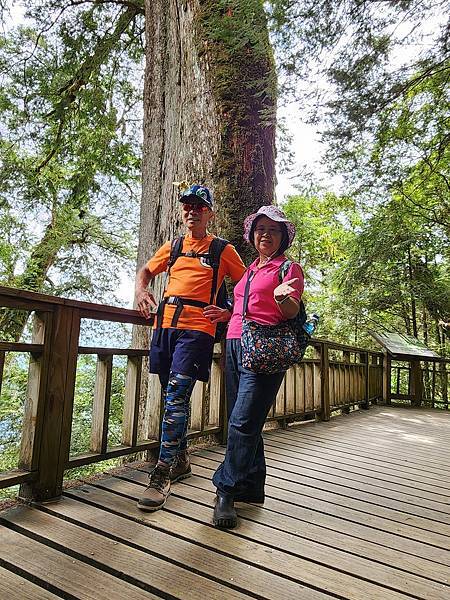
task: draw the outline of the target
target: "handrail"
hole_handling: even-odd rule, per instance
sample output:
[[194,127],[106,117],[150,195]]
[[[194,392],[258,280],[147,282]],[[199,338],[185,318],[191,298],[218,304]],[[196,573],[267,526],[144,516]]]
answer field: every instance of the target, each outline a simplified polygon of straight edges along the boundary
[[[151,326],[152,319],[146,320],[133,310],[49,296],[0,286],[0,305],[15,309],[34,311],[34,325],[31,343],[0,342],[0,389],[6,352],[25,352],[29,354],[28,386],[22,432],[19,468],[0,476],[0,487],[21,483],[20,496],[25,499],[44,500],[61,495],[64,472],[67,469],[158,447],[162,409],[160,389],[157,377],[150,379],[151,393],[143,392],[143,361],[148,354],[148,349],[79,346],[80,322],[85,318]],[[268,418],[286,426],[289,422],[314,417],[328,420],[334,410],[348,411],[354,405],[366,408],[383,397],[383,353],[372,350],[316,338],[312,342],[314,356],[289,370]],[[190,438],[214,434],[223,442],[226,434],[224,381],[220,353],[215,352],[210,383],[197,382],[191,400]],[[87,354],[96,355],[96,375],[93,401],[90,451],[70,457],[70,446],[78,356]],[[108,447],[108,431],[113,356],[124,356],[127,362],[124,398],[122,440],[117,446]],[[148,425],[146,434],[142,440],[138,430],[139,415],[147,413]],[[330,359],[329,351],[342,352],[342,360]],[[350,361],[350,354],[355,354],[355,361]]]

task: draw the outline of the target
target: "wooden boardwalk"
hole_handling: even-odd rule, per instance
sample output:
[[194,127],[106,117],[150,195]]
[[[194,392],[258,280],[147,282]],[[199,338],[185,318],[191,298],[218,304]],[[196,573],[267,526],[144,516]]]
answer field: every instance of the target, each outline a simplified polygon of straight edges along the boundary
[[119,474],[66,491],[61,502],[30,507],[20,506],[1,513],[3,525],[0,534],[0,598],[37,600],[50,598],[124,600],[159,598],[197,599],[201,600],[250,598],[319,600],[327,597],[360,600],[414,598],[442,600],[450,599],[450,413],[386,407],[377,407],[319,423],[269,432],[265,436],[268,467],[267,498],[264,507],[239,504],[240,527],[228,532],[211,527],[213,492],[211,476],[223,456],[223,448],[202,449],[192,454],[194,476],[176,484],[164,510],[152,514],[139,511],[135,504],[147,481],[145,468],[126,469]]

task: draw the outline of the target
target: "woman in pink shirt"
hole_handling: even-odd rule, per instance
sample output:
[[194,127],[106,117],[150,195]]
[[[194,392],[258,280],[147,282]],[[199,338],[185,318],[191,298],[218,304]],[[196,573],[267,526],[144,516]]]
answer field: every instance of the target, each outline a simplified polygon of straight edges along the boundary
[[295,227],[277,206],[263,206],[255,213],[246,218],[244,225],[244,238],[255,247],[258,257],[250,266],[234,290],[234,306],[228,329],[226,353],[226,386],[229,421],[226,457],[213,476],[217,492],[213,521],[217,527],[230,528],[237,526],[237,518],[234,501],[264,503],[264,490],[266,473],[262,429],[268,413],[276,397],[285,373],[263,374],[255,373],[242,367],[241,356],[241,341],[244,295],[247,281],[250,277],[249,299],[245,318],[263,325],[274,325],[296,316],[299,310],[299,303],[303,290],[303,274],[299,263],[292,263],[280,284],[280,267],[287,259],[284,253],[292,243],[295,235]]

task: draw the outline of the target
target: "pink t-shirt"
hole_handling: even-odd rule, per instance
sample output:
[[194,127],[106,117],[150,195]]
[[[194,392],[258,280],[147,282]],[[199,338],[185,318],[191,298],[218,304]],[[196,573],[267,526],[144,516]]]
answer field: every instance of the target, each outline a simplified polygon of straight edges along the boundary
[[[285,320],[279,306],[275,301],[273,295],[274,290],[279,284],[279,270],[286,257],[282,255],[273,259],[259,269],[256,268],[258,259],[251,264],[246,272],[234,288],[234,302],[233,313],[228,328],[227,339],[241,338],[242,328],[242,317],[244,293],[249,271],[256,272],[251,281],[246,318],[264,325],[273,325]],[[300,300],[304,286],[304,278],[301,266],[297,263],[292,263],[283,281],[295,278],[299,280],[290,284],[296,291],[290,295],[297,300]]]

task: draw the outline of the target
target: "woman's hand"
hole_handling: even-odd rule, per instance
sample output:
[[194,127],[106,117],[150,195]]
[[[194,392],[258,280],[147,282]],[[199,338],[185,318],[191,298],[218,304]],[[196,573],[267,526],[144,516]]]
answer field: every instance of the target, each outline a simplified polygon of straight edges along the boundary
[[209,305],[204,308],[203,313],[204,317],[208,318],[213,323],[224,322],[228,322],[231,317],[231,313],[228,309],[221,308],[215,305]]
[[294,282],[298,281],[299,278],[294,278],[283,282],[274,289],[274,298],[276,302],[281,302],[287,298],[290,294],[296,291],[290,284]]

